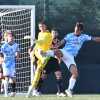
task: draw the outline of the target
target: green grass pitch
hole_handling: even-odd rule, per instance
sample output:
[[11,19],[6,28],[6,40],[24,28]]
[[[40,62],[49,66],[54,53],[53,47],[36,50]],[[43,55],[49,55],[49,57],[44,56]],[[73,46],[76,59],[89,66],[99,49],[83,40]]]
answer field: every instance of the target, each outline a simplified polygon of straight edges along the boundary
[[71,98],[66,96],[67,97],[58,97],[55,95],[42,95],[37,97],[33,97],[27,98],[25,96],[21,96],[9,97],[2,97],[4,96],[0,95],[0,100],[100,100],[100,95],[98,95],[100,94],[96,95],[92,94],[94,95],[90,94],[92,95],[89,94],[87,95],[75,95]]

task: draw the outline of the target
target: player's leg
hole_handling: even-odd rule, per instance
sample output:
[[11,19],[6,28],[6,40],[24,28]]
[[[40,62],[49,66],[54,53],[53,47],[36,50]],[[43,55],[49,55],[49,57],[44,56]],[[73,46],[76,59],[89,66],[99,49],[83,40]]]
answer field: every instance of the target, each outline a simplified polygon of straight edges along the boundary
[[[39,96],[41,93],[41,89],[43,81],[42,75],[37,85],[37,88],[33,90],[32,95],[35,96]],[[33,64],[35,68],[34,69],[34,75],[37,68],[37,63],[38,59],[34,56],[35,57],[34,62]],[[43,72],[42,71],[42,73],[43,73]]]
[[4,78],[4,76],[1,80],[1,93],[4,93],[4,80],[5,82]]
[[45,52],[42,51],[40,52],[42,56],[47,57],[45,56],[55,57],[58,61],[60,63],[63,56],[63,54],[61,50],[60,49],[56,49],[54,50],[49,50]]
[[55,55],[54,50],[49,50],[45,52],[41,51],[40,52],[41,55],[45,57],[46,56],[55,57]]
[[41,60],[38,60],[37,68],[36,69],[34,79],[32,83],[32,86],[35,87],[36,87],[40,79],[42,71],[43,71],[44,67],[47,67],[44,65],[46,65],[49,59],[50,58],[46,58],[45,60],[45,64],[42,64]]
[[10,76],[9,81],[11,88],[11,92],[10,96],[14,97],[16,94],[16,81],[15,77],[11,77]]
[[2,68],[2,65],[0,63],[0,79],[2,79],[3,74],[2,70],[3,72]]
[[42,71],[41,76],[36,88],[34,89],[33,90],[32,96],[33,94],[33,96],[37,96],[41,95],[41,90],[43,82],[47,77],[46,78],[47,75],[43,72],[45,71]]
[[33,90],[34,89],[36,89],[41,76],[41,71],[42,73],[43,67],[42,68],[43,65],[39,63],[41,62],[39,62],[35,72],[34,78],[31,85],[28,90],[26,97],[29,97],[31,93]]
[[43,81],[43,79],[41,77],[37,85],[37,88],[33,89],[32,96],[37,96],[41,95],[41,89]]
[[67,90],[64,91],[66,92],[68,96],[72,97],[72,92],[76,82],[76,80],[78,76],[78,71],[76,65],[72,64],[71,66],[70,64],[70,69],[69,69],[71,73],[71,78],[69,80],[69,85]]
[[9,77],[5,76],[4,85],[4,96],[7,97],[8,95],[8,86],[9,82],[8,84]]
[[39,94],[41,94],[41,91],[42,85],[44,81],[47,77],[47,75],[45,69],[42,70],[44,71],[42,71],[40,79],[37,86],[37,90],[39,91]]
[[69,80],[69,84],[68,89],[64,92],[66,92],[68,96],[72,97],[72,91],[75,85],[77,77],[78,77],[78,72],[75,61],[74,62],[74,57],[70,55],[70,54],[65,51],[61,51],[63,52],[63,59],[62,57],[63,62],[64,62],[71,73],[72,74],[70,79]]
[[2,94],[4,90],[3,83],[3,74],[2,65],[0,63],[0,88],[1,86],[0,90],[1,88],[1,92]]
[[13,63],[11,67],[10,73],[9,78],[10,76],[9,81],[11,88],[11,92],[10,96],[13,96],[14,97],[16,93],[16,77],[15,72],[16,74],[15,68],[15,64]]
[[26,97],[30,96],[32,90],[37,88],[38,83],[40,79],[42,71],[43,71],[43,69],[48,61],[50,59],[47,57],[42,57],[42,56],[35,48],[35,55],[38,59],[37,68],[35,72],[34,78],[30,87],[29,88],[28,92],[26,96]]
[[7,68],[4,64],[3,66],[3,70],[4,82],[3,81],[4,85],[4,96],[7,97],[8,95],[8,83],[10,70],[11,69]]
[[45,62],[47,58],[48,57],[42,56],[41,51],[40,49],[35,49],[34,53],[37,58],[38,60],[39,58],[39,62],[40,60],[42,64],[45,64]]
[[60,70],[56,70],[55,72],[56,80],[57,89],[59,94],[62,93],[64,93],[63,85],[62,78],[62,74]]
[[47,64],[45,68],[44,69],[46,72],[46,74],[51,74],[49,73],[54,72],[56,79],[57,93],[58,96],[65,96],[63,86],[62,77],[62,73],[57,59],[53,57],[50,57],[50,59]]
[[15,69],[15,63],[12,63],[9,69],[9,83],[11,87],[11,92],[10,96],[15,96],[16,92],[16,82]]
[[58,92],[57,93],[58,96],[66,96],[64,93],[64,88],[63,84],[62,75],[61,69],[59,65],[58,60],[56,58],[52,58],[54,59],[52,60],[54,64],[54,71],[56,79],[56,84]]

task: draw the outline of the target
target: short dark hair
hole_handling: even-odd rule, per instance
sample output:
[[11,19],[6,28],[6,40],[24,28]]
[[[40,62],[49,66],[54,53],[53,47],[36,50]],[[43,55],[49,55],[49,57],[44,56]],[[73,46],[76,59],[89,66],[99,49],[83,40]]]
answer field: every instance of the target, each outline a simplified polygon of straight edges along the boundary
[[4,58],[4,54],[0,52],[0,57]]
[[44,20],[41,21],[37,24],[43,24],[47,26],[47,22]]
[[79,31],[83,31],[84,27],[83,23],[81,22],[77,22],[76,25],[78,28],[79,29],[81,30]]

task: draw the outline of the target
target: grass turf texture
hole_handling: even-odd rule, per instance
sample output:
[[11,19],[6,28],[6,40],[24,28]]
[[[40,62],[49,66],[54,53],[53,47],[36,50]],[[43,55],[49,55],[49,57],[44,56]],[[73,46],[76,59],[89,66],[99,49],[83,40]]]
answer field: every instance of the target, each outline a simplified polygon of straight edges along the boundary
[[26,98],[25,96],[21,96],[9,97],[2,97],[4,96],[0,95],[0,100],[100,100],[100,95],[99,94],[97,95],[92,94],[94,95],[90,94],[87,94],[89,95],[75,95],[71,98],[66,96],[67,97],[59,97],[55,95],[43,95],[36,97],[32,97]]

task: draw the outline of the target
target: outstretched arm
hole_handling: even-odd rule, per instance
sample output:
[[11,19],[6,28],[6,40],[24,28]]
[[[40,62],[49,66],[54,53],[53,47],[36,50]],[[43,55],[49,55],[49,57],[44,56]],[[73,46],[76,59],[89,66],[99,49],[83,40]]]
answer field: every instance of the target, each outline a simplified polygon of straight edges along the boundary
[[66,42],[64,39],[60,41],[59,41],[56,46],[58,46],[55,48],[58,48],[65,44]]
[[93,37],[92,40],[96,42],[100,42],[100,37]]

